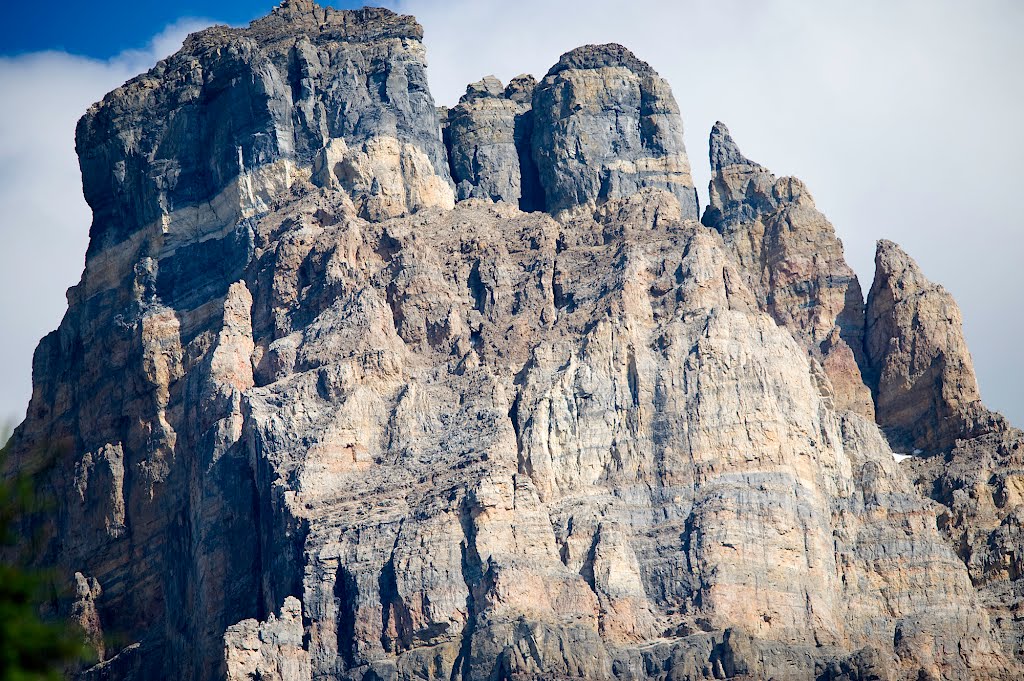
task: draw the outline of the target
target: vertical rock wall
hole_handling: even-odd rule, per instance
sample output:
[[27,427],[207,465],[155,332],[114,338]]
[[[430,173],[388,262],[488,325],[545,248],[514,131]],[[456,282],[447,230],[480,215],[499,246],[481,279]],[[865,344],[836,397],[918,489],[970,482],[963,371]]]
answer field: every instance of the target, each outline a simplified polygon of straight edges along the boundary
[[446,126],[447,140],[452,174],[460,200],[472,197],[506,201],[526,211],[543,210],[544,200],[532,154],[533,115],[531,106],[535,82],[532,76],[519,76],[505,88],[492,76],[470,85],[458,105],[449,111]]
[[679,110],[668,84],[648,65],[619,44],[585,46],[566,53],[536,87],[533,104],[534,118],[533,149],[549,213],[598,204],[610,199],[624,198],[645,187],[663,189],[677,197],[684,218],[698,218],[697,198],[683,141],[683,126]]

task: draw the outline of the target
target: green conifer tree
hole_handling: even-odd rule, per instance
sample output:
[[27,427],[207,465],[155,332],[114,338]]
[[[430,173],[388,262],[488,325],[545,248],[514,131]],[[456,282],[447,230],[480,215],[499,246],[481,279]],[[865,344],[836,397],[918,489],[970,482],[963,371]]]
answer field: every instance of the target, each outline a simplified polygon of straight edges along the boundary
[[[69,666],[82,659],[86,649],[79,633],[68,623],[41,617],[42,607],[52,594],[52,582],[45,573],[24,567],[10,557],[18,552],[10,549],[25,544],[15,531],[18,517],[32,509],[35,501],[30,480],[21,475],[7,478],[0,476],[0,556],[7,556],[6,560],[0,560],[0,681],[45,681],[61,679]],[[0,471],[4,470],[3,463],[7,458],[11,442],[5,433],[0,433],[0,442],[7,442],[0,452]]]

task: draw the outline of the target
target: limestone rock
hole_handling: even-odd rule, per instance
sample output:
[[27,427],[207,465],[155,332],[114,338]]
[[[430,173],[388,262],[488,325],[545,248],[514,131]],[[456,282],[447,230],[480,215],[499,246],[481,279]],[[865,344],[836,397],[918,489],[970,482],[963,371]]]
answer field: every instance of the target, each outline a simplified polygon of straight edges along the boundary
[[470,84],[458,105],[449,111],[445,130],[452,176],[457,185],[459,199],[474,197],[508,202],[526,211],[542,209],[544,201],[531,151],[531,140],[533,128],[532,98],[535,82],[532,76],[519,76],[505,88],[495,77],[490,76],[477,83]]
[[228,628],[224,635],[226,673],[224,678],[229,681],[312,681],[309,653],[303,647],[303,631],[300,602],[292,596],[285,600],[278,617],[271,615],[267,622],[260,623],[253,619],[245,620]]
[[[421,29],[414,19],[374,7],[350,12],[318,7],[315,3],[290,1],[245,28],[213,27],[188,37],[183,50],[109,94],[80,120],[77,133],[85,196],[94,211],[90,255],[130,238],[135,243],[144,238],[167,251],[194,240],[218,237],[239,220],[262,212],[309,171],[314,155],[335,140],[343,140],[351,148],[410,145],[419,153],[414,165],[409,159],[413,152],[405,150],[398,170],[401,180],[414,184],[421,175],[434,175],[439,183],[451,183],[435,107],[427,87]],[[379,195],[376,187],[353,183],[354,198]]]
[[1024,630],[1019,626],[1020,614],[1024,608],[1024,433],[1014,427],[1003,431],[993,432],[968,440],[960,440],[952,451],[943,456],[912,457],[904,463],[920,492],[941,504],[937,525],[967,567],[972,581],[997,628],[1003,649],[1024,657]]
[[354,198],[354,206],[360,216],[375,221],[412,213],[425,208],[451,208],[454,204],[454,194],[448,183],[435,173],[429,158],[418,146],[384,135],[373,138],[354,149],[350,149],[343,139],[332,139],[314,158],[312,179],[318,185],[333,189],[340,188]]
[[712,179],[709,185],[710,202],[702,222],[720,232],[740,263],[749,284],[758,297],[762,308],[792,333],[823,366],[829,385],[824,388],[838,410],[850,409],[872,419],[873,413],[872,397],[863,377],[864,304],[858,279],[843,257],[843,247],[827,219],[818,211],[805,185],[793,177],[776,178],[770,171],[743,156],[726,126],[719,121],[712,129],[709,142]]
[[71,621],[80,628],[84,635],[86,645],[91,649],[100,663],[105,660],[106,650],[102,625],[96,603],[102,594],[102,587],[95,578],[89,579],[77,571],[74,575],[75,585],[75,600],[72,606],[70,616]]
[[[550,213],[521,211],[522,200],[471,197],[453,203],[434,107],[426,91],[418,26],[384,10],[340,12],[293,0],[247,29],[214,28],[191,38],[181,53],[111,96],[88,116],[79,139],[97,221],[83,282],[70,291],[68,315],[35,354],[33,397],[4,469],[32,476],[52,507],[18,518],[19,536],[39,538],[33,564],[52,569],[64,612],[85,625],[104,658],[80,679],[534,680],[805,679],[1017,679],[1022,674],[1017,602],[1020,524],[1015,447],[1008,439],[972,478],[968,458],[997,445],[982,438],[908,479],[876,424],[840,400],[843,370],[860,372],[846,317],[855,281],[845,279],[838,242],[796,181],[774,179],[718,140],[713,229],[697,222],[677,112],[664,82],[622,47],[602,46],[570,51],[532,94],[529,80],[471,85],[462,114],[477,136],[493,121],[510,160],[507,113],[533,103],[533,148]],[[200,147],[171,130],[179,117],[228,125]],[[157,159],[180,166],[179,184],[160,192],[146,186]],[[209,199],[219,172],[252,201],[241,218],[236,196]],[[511,190],[513,177],[494,164],[473,183]],[[124,161],[124,194],[103,189]],[[204,76],[187,88],[179,78],[194,61]],[[167,103],[188,92],[199,97],[180,110]],[[237,81],[217,98],[207,87]]]
[[960,310],[948,292],[926,279],[916,263],[895,243],[881,239],[877,245],[875,277],[868,297],[866,346],[869,361],[878,377],[877,400],[877,421],[888,432],[892,441],[902,447],[930,451],[951,449],[958,438],[968,439],[988,431],[1006,428],[1002,417],[987,410],[981,402],[972,360],[964,338]]
[[546,198],[546,209],[553,214],[579,207],[592,207],[610,199],[627,197],[642,187],[666,189],[677,197],[685,218],[697,218],[697,201],[683,140],[683,125],[679,110],[668,84],[648,65],[619,44],[585,46],[564,54],[537,86],[533,98],[533,153]]

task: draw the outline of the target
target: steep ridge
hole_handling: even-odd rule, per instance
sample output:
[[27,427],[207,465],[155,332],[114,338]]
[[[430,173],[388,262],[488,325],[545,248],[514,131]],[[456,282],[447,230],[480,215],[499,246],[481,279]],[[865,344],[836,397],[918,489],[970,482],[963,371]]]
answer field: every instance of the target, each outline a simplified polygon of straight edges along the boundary
[[[81,679],[823,679],[1013,679],[1021,676],[1020,546],[1019,450],[1009,429],[958,442],[951,454],[913,461],[914,480],[905,475],[872,415],[890,389],[871,372],[886,361],[869,349],[937,335],[899,313],[886,323],[875,287],[867,314],[835,233],[797,180],[775,177],[741,155],[723,125],[712,131],[712,198],[701,225],[674,98],[653,69],[619,45],[586,46],[566,53],[541,81],[483,79],[441,117],[426,87],[420,26],[382,8],[340,12],[293,0],[244,29],[212,28],[189,37],[181,52],[104,98],[79,124],[78,145],[94,222],[83,282],[69,292],[69,314],[35,352],[33,402],[15,437],[9,469],[34,474],[55,508],[22,520],[22,532],[43,541],[37,564],[53,566],[69,594],[60,607],[86,627],[101,659]],[[927,420],[938,402],[911,392]],[[983,460],[989,477],[972,479],[971,460]]]
[[1010,426],[1000,414],[988,410],[981,401],[972,361],[963,334],[961,312],[949,292],[928,280],[914,261],[897,244],[883,240],[877,244],[875,276],[867,304],[867,354],[877,376],[877,419],[895,445],[925,454],[907,461],[917,488],[945,506],[938,518],[938,526],[966,565],[973,582],[999,630],[1004,649],[1024,657],[1024,562],[1024,433]]
[[709,146],[713,176],[709,186],[710,204],[703,217],[704,224],[719,231],[741,264],[749,285],[756,293],[762,308],[806,346],[812,358],[822,364],[829,381],[826,390],[838,410],[854,410],[870,419],[873,415],[872,397],[861,372],[868,365],[864,356],[864,302],[858,278],[844,260],[842,245],[829,221],[818,211],[805,184],[793,177],[776,178],[770,171],[743,156],[724,123],[717,122],[711,132]]

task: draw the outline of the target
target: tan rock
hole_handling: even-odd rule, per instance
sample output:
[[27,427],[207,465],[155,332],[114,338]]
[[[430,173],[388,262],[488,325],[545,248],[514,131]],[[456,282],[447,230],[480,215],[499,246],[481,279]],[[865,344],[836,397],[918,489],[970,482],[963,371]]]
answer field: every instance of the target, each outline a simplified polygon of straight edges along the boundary
[[829,380],[820,386],[838,410],[852,410],[868,418],[873,418],[872,396],[862,376],[864,331],[864,302],[857,277],[844,260],[842,244],[828,220],[818,211],[805,185],[793,177],[776,178],[769,170],[743,156],[724,124],[717,122],[710,135],[710,154],[713,176],[709,185],[710,203],[702,221],[720,232],[740,263],[743,272],[762,309],[793,334],[822,365]]
[[915,262],[892,241],[880,240],[876,252],[876,270],[868,301],[867,316],[867,353],[874,371],[878,377],[877,400],[877,419],[897,446],[928,451],[951,449],[958,438],[968,439],[989,430],[1006,428],[1002,417],[987,410],[982,404],[971,357],[963,335],[963,324],[960,310],[948,292],[926,279]]
[[332,139],[314,159],[313,181],[322,186],[343,189],[351,196],[357,212],[363,217],[372,220],[380,220],[412,213],[425,208],[451,209],[454,205],[455,195],[448,181],[437,175],[428,157],[416,146],[389,136],[377,136],[350,150],[344,139]]
[[[3,471],[29,475],[53,506],[16,520],[19,536],[40,538],[32,565],[53,568],[70,596],[59,605],[85,625],[105,657],[81,679],[565,680],[763,678],[827,680],[1020,679],[1021,495],[1016,439],[989,432],[907,477],[870,414],[861,373],[859,292],[832,231],[798,180],[778,179],[741,157],[723,133],[713,140],[712,229],[697,223],[677,110],[664,81],[620,45],[591,46],[567,53],[539,86],[547,129],[533,135],[560,219],[471,195],[453,207],[435,106],[427,93],[419,25],[383,9],[339,11],[302,1],[288,3],[245,29],[216,27],[189,38],[182,52],[115,92],[88,115],[80,132],[87,193],[98,219],[82,283],[69,294],[69,314],[36,350],[33,398]],[[938,323],[915,326],[896,314],[893,328],[949,353]],[[528,86],[523,81],[502,96],[520,109]],[[498,188],[511,189],[513,173],[492,163]]]
[[285,600],[278,617],[271,614],[267,621],[262,623],[252,619],[242,621],[228,628],[224,635],[224,643],[227,681],[310,681],[312,677],[309,655],[303,648],[303,634],[301,604],[297,599],[290,597]]

